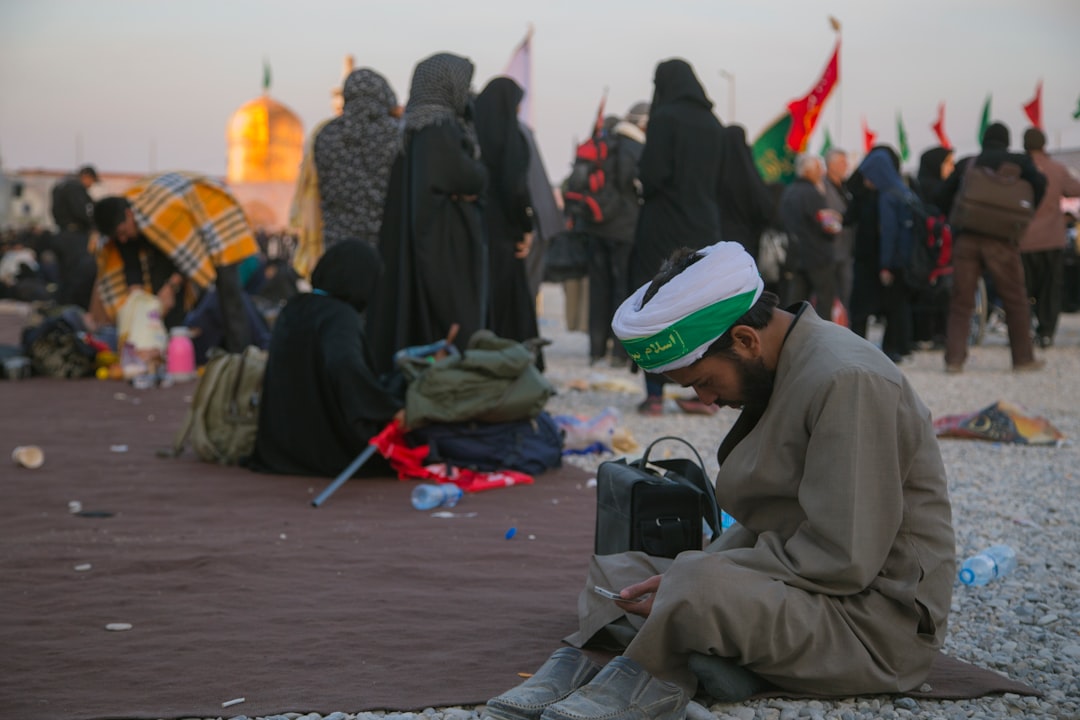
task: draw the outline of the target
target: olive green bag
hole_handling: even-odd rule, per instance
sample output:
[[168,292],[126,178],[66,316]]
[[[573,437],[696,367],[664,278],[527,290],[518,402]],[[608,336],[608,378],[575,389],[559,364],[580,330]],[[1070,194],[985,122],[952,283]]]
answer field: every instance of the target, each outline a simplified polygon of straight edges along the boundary
[[543,409],[548,399],[555,394],[555,389],[536,367],[536,349],[542,341],[519,342],[502,338],[485,329],[473,334],[464,353],[433,362],[415,358],[402,358],[401,369],[409,383],[406,393],[406,423],[411,428],[418,428],[431,423],[448,423],[472,421],[488,423],[507,422],[536,418]]
[[254,449],[263,381],[267,359],[267,351],[249,345],[242,353],[227,353],[220,351],[211,351],[209,360],[195,390],[192,401],[184,422],[176,436],[173,447],[167,454],[177,458],[188,442],[202,461],[228,465],[233,465],[252,454]]

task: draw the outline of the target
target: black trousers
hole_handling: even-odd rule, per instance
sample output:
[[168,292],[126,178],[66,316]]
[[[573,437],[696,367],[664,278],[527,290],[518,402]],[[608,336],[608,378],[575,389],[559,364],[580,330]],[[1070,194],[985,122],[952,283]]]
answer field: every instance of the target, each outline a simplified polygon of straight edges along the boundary
[[1059,249],[1022,253],[1021,258],[1024,268],[1026,289],[1029,300],[1033,305],[1036,322],[1036,335],[1053,339],[1063,304],[1064,272],[1064,249]]
[[[632,246],[631,242],[589,235],[589,331],[590,359],[598,359],[606,356],[609,339],[615,339],[610,325],[615,312],[620,304],[630,295],[629,278],[630,255]],[[614,340],[611,354],[615,359],[628,357],[620,342]]]
[[784,303],[785,307],[798,302],[810,300],[814,296],[814,306],[817,313],[822,319],[831,320],[834,301],[837,295],[837,281],[836,268],[834,264],[829,264],[807,270],[799,270],[794,272],[786,288]]
[[912,352],[912,291],[905,282],[901,270],[894,270],[893,282],[887,286],[882,286],[881,295],[883,316],[885,327],[882,343],[882,349],[885,354],[895,361]]

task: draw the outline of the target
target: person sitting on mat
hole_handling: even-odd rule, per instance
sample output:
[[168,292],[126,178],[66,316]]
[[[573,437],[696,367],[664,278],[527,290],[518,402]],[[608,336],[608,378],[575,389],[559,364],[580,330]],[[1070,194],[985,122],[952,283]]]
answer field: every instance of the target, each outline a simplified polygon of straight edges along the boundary
[[[383,266],[377,250],[365,242],[355,240],[336,243],[322,256],[311,276],[313,291],[292,297],[277,318],[271,336],[254,451],[249,466],[262,472],[333,477],[342,472],[368,445],[368,441],[397,416],[404,419],[402,392],[393,391],[389,382],[376,375],[363,328],[363,314],[374,291]],[[387,461],[376,453],[359,471],[362,476],[395,476]]]
[[[718,450],[717,499],[738,522],[704,550],[684,552],[672,561],[635,552],[593,557],[578,607],[580,629],[527,682],[489,701],[483,716],[498,720],[679,719],[698,688],[721,702],[737,702],[771,685],[790,692],[844,695],[908,692],[923,683],[944,640],[955,574],[955,546],[945,472],[929,412],[898,368],[874,346],[843,327],[821,319],[806,302],[779,310],[776,296],[765,291],[753,259],[736,243],[722,242],[695,252],[685,249],[674,254],[657,276],[623,303],[613,319],[613,330],[635,362],[695,391],[702,401],[743,410]],[[623,653],[600,669],[579,647],[615,650]],[[591,590],[595,585],[616,590],[624,600],[609,600]]]

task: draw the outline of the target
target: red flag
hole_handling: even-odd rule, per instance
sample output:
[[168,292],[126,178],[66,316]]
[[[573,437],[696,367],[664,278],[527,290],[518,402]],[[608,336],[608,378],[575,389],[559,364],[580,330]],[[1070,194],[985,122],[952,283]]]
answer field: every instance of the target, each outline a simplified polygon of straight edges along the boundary
[[953,148],[945,132],[944,124],[945,120],[945,102],[939,103],[937,119],[931,127],[938,139],[941,146],[948,148]]
[[877,135],[868,128],[868,127],[864,116],[862,119],[862,126],[864,142],[864,152],[868,154],[875,145]]
[[833,53],[818,82],[806,96],[790,103],[788,107],[792,120],[787,140],[788,147],[797,152],[804,152],[816,124],[821,111],[828,97],[839,78],[839,61],[840,41],[838,37]]
[[1035,96],[1030,102],[1022,106],[1025,113],[1030,120],[1034,127],[1042,129],[1041,114],[1041,102],[1042,80],[1040,79],[1037,85]]

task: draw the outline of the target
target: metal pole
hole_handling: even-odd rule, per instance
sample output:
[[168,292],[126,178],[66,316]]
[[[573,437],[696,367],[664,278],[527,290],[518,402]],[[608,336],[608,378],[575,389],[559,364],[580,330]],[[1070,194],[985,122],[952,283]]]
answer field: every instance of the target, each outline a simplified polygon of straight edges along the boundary
[[723,69],[719,69],[719,73],[728,83],[728,99],[729,123],[735,123],[735,75]]
[[369,445],[341,474],[311,502],[312,506],[318,508],[338,489],[374,454],[377,449],[375,445]]

